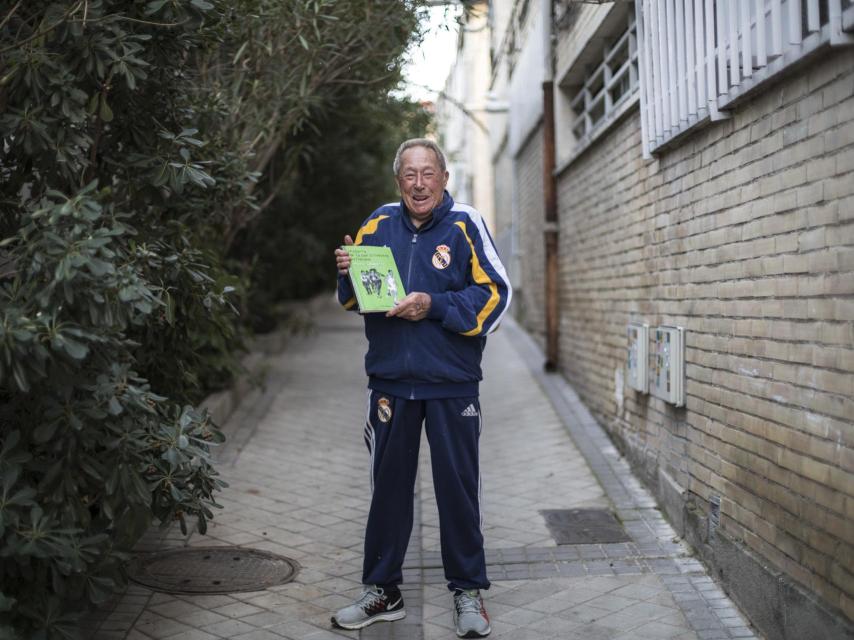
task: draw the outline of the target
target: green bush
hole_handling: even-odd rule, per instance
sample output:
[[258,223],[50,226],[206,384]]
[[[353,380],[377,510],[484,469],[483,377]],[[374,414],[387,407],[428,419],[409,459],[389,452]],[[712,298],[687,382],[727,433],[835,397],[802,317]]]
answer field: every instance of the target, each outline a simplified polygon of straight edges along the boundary
[[[168,264],[176,271],[192,272],[192,256],[165,251],[166,246],[141,244],[126,215],[103,203],[107,190],[97,191],[93,183],[70,199],[48,190],[37,209],[23,215],[20,233],[4,242],[15,267],[15,276],[2,281],[2,323],[0,327],[0,366],[3,443],[0,453],[0,569],[7,624],[34,633],[39,629],[55,637],[71,636],[70,621],[60,613],[82,595],[97,604],[124,583],[122,564],[130,547],[153,520],[168,524],[194,515],[201,532],[212,515],[213,493],[221,484],[209,460],[209,444],[223,439],[207,415],[158,395],[136,367],[140,344],[129,337],[135,328],[175,323],[175,312],[167,290],[150,279]],[[217,298],[203,277],[191,289],[185,281],[182,298]]]
[[[374,0],[18,0],[0,8],[0,416],[0,637],[73,638],[75,613],[123,588],[128,552],[149,525],[207,528],[220,482],[209,451],[223,436],[209,416],[194,407],[210,390],[228,384],[247,332],[250,287],[276,250],[252,245],[252,233],[262,222],[290,233],[293,225],[276,225],[291,204],[283,200],[306,175],[301,165],[325,146],[319,124],[352,107],[342,97],[375,100],[399,80],[400,55],[417,30],[417,2]],[[307,233],[292,238],[310,248],[324,244]],[[282,288],[267,299],[270,305],[293,293]],[[307,258],[312,269],[328,268]]]

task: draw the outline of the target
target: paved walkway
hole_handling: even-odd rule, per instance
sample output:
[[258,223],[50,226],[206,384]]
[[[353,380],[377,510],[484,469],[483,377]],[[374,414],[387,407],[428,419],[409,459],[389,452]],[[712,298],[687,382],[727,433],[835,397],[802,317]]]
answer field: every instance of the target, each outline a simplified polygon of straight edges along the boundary
[[[223,506],[205,537],[194,533],[186,541],[177,530],[150,533],[141,547],[146,550],[191,546],[239,545],[271,551],[299,561],[301,568],[295,581],[259,592],[201,596],[168,595],[134,586],[109,610],[89,622],[92,640],[283,640],[338,640],[342,638],[455,639],[439,553],[438,515],[433,495],[426,440],[416,492],[416,521],[404,572],[408,618],[394,623],[380,623],[356,633],[330,628],[329,615],[360,593],[361,551],[369,498],[368,454],[362,440],[365,401],[364,340],[359,317],[335,309],[330,299],[315,302],[316,332],[293,340],[284,353],[271,360],[266,391],[250,394],[225,426],[230,441],[218,454],[220,471],[230,486],[220,494]],[[756,637],[731,602],[690,555],[573,392],[560,377],[542,373],[542,356],[529,338],[510,321],[490,338],[484,361],[482,459],[487,567],[494,586],[485,594],[495,639],[633,640],[638,639],[712,640]],[[608,507],[618,515],[632,541],[612,544],[556,545],[539,510]]]

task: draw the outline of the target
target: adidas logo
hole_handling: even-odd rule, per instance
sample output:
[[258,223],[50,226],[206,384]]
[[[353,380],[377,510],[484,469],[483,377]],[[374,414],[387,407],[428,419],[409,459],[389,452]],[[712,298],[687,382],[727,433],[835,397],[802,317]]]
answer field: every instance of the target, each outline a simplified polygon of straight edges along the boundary
[[474,405],[470,403],[463,411],[460,415],[464,417],[477,417],[478,413]]

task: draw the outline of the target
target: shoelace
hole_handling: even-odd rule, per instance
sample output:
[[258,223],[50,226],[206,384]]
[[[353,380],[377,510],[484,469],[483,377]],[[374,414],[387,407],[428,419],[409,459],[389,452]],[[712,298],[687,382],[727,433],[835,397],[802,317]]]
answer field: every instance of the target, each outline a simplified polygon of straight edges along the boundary
[[458,614],[469,613],[473,613],[480,614],[481,608],[480,600],[476,592],[471,593],[467,591],[462,591],[455,599],[455,603]]
[[356,605],[366,609],[372,606],[377,602],[382,600],[384,593],[382,589],[377,587],[375,590],[369,588],[364,590]]

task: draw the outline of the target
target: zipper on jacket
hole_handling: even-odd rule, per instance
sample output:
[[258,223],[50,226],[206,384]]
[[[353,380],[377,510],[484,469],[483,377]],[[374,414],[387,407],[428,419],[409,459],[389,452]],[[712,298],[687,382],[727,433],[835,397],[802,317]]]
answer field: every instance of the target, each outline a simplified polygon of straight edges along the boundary
[[[410,245],[409,257],[407,271],[407,282],[406,284],[408,293],[412,293],[411,274],[412,264],[415,251],[415,246],[417,243],[418,232],[413,233]],[[405,351],[405,370],[408,376],[411,376],[412,372],[410,365],[411,355],[411,350],[407,340]]]
[[[408,266],[407,271],[407,287],[411,287],[410,281],[412,265],[414,253],[414,246],[410,247]],[[417,242],[418,234],[417,232],[412,235],[411,245],[415,245]]]

